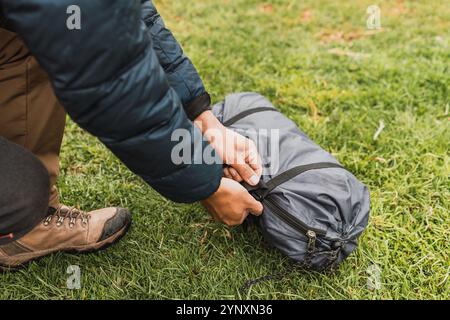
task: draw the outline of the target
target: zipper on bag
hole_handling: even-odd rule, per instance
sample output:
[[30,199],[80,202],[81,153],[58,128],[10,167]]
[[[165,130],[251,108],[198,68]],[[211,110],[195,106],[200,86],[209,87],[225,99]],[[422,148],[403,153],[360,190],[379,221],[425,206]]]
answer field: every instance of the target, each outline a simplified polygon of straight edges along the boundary
[[308,238],[307,249],[308,253],[311,254],[315,251],[316,247],[316,241],[318,235],[325,236],[326,232],[325,230],[316,228],[312,228],[308,226],[300,220],[285,210],[280,207],[273,201],[268,197],[263,200],[276,216],[282,220],[290,226],[295,230],[303,234]]
[[263,200],[272,210],[277,217],[278,217],[294,229],[307,236],[310,241],[315,243],[315,241],[318,235],[326,236],[326,231],[322,229],[310,227],[300,220],[285,210],[280,207],[269,197],[268,197]]

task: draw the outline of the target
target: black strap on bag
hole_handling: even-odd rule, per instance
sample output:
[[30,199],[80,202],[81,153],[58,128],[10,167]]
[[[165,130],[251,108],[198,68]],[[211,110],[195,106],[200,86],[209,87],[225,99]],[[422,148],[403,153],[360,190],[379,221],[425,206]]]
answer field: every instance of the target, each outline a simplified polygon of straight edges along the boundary
[[309,171],[314,170],[330,168],[338,168],[342,169],[347,170],[347,169],[339,164],[335,163],[327,162],[321,162],[303,165],[296,166],[276,176],[267,182],[262,181],[256,186],[251,186],[244,183],[244,187],[251,193],[255,195],[259,200],[263,200],[271,192],[276,188],[281,185],[299,175]]
[[344,167],[336,163],[326,162],[321,162],[319,163],[315,163],[304,165],[297,166],[290,169],[277,176],[266,183],[268,190],[267,192],[270,192],[277,187],[282,184],[301,174],[311,170],[323,169],[328,168],[338,168],[345,169]]
[[272,107],[257,107],[259,108],[248,109],[242,112],[231,118],[223,123],[223,125],[227,127],[232,125],[238,121],[252,114],[260,112],[271,111],[279,112],[278,110]]

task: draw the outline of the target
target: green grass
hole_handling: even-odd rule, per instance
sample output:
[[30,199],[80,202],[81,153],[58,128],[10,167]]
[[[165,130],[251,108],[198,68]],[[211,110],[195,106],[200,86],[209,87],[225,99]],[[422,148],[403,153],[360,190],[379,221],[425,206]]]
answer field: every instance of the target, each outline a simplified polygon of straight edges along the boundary
[[[366,29],[366,8],[374,1],[313,1],[275,0],[264,6],[260,0],[223,0],[177,1],[155,1],[166,21],[198,68],[216,102],[229,92],[257,91],[267,96],[317,142],[330,151],[370,187],[372,200],[371,220],[357,251],[332,275],[311,273],[293,274],[279,281],[264,282],[255,286],[246,295],[240,295],[239,288],[246,280],[289,269],[289,263],[283,256],[264,246],[260,235],[253,230],[246,233],[240,227],[231,230],[210,221],[206,212],[198,205],[177,205],[158,195],[130,173],[99,143],[70,122],[67,128],[62,154],[62,172],[59,184],[63,202],[88,210],[104,206],[128,206],[134,213],[134,226],[124,241],[104,252],[88,255],[57,254],[34,263],[20,272],[0,275],[0,298],[77,299],[159,298],[348,299],[448,299],[450,295],[450,203],[449,110],[450,12],[447,1],[376,1],[381,8],[383,30],[369,33]],[[66,288],[66,267],[79,264],[82,274],[82,289],[73,291]],[[373,265],[381,270],[381,288],[372,290],[366,285]],[[372,139],[381,120],[386,126],[376,141]]]

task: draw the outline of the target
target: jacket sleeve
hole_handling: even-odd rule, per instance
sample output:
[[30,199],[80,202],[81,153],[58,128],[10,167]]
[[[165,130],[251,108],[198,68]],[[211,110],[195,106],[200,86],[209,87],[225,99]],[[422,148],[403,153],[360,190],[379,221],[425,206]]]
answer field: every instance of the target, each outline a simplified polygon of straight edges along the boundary
[[189,118],[193,120],[204,111],[210,110],[211,100],[196,69],[190,60],[184,53],[180,45],[174,37],[170,30],[166,28],[163,20],[151,0],[141,0],[142,4],[142,17],[147,27],[153,41],[153,47],[158,58],[167,76],[170,85],[175,90],[182,101],[185,111]]
[[[163,195],[177,202],[193,202],[206,198],[217,190],[222,176],[222,168],[218,161],[207,165],[201,152],[209,147],[200,132],[186,116],[177,93],[171,87],[154,51],[152,41],[141,18],[141,0],[118,1],[98,0],[0,0],[8,21],[24,40],[32,53],[49,75],[56,94],[68,113],[76,123],[98,138],[135,173],[141,177]],[[185,149],[189,159],[179,163],[172,158],[172,152],[181,142],[171,136],[179,129],[191,134]],[[81,29],[69,30],[66,22],[70,16],[66,8],[77,5],[81,13]]]
[[6,23],[6,19],[3,13],[2,7],[0,4],[0,28],[4,27]]

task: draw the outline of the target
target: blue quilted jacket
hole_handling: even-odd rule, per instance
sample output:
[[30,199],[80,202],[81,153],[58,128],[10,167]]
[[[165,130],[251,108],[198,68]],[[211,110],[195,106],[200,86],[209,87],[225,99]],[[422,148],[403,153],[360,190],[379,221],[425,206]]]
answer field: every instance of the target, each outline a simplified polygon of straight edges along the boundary
[[[222,176],[221,164],[207,164],[196,157],[209,146],[191,120],[210,106],[210,99],[196,70],[163,22],[151,1],[127,0],[0,0],[0,6],[3,12],[0,16],[0,21],[21,35],[30,50],[50,76],[56,95],[74,121],[83,128],[101,140],[128,168],[141,177],[161,194],[177,202],[192,202],[204,199],[216,191]],[[175,164],[171,159],[172,148],[180,142],[171,140],[171,136],[175,129],[188,129],[192,134],[191,148],[192,164]],[[76,4],[81,10],[81,30],[68,30],[66,23],[68,17],[67,8]]]

